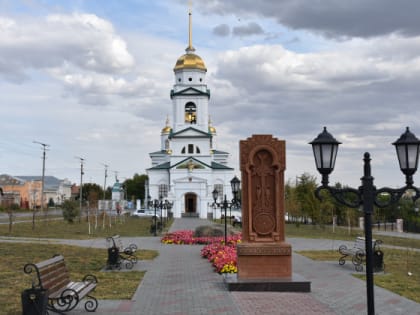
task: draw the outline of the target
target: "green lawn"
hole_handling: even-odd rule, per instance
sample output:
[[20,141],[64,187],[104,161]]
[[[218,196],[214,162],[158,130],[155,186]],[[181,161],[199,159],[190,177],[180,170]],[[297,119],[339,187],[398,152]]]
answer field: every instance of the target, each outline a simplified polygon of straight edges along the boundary
[[[343,227],[336,227],[333,233],[332,226],[321,227],[317,225],[305,225],[301,224],[298,228],[295,224],[286,224],[286,238],[289,237],[317,238],[322,239],[330,239],[343,240],[354,241],[356,236],[364,236],[364,232],[361,229],[353,228],[350,234],[347,228]],[[401,237],[392,237],[380,235],[375,235],[375,229],[373,232],[373,238],[382,240],[384,245],[389,245],[420,249],[420,239],[409,239]]]
[[[81,223],[77,222],[70,224],[62,220],[51,220],[45,221],[37,220],[35,224],[35,229],[32,228],[32,222],[18,223],[14,224],[10,234],[8,224],[0,224],[0,236],[24,237],[45,238],[78,239],[102,238],[117,234],[124,236],[151,236],[150,231],[150,226],[152,222],[151,218],[127,217],[111,218],[111,224],[108,216],[104,223],[100,217],[96,225],[95,218],[91,218],[89,235],[89,225],[86,218],[82,218]],[[165,226],[169,227],[172,220]]]
[[[71,275],[72,279],[77,280],[81,280],[85,274],[94,274],[98,279],[98,285],[93,296],[99,299],[130,299],[144,276],[144,272],[133,271],[125,272],[107,272],[101,271],[106,264],[107,258],[107,249],[102,249],[86,248],[73,246],[26,243],[0,243],[0,314],[14,315],[21,314],[21,304],[20,295],[23,290],[31,286],[31,277],[23,272],[23,268],[25,264],[31,262],[35,263],[50,258],[55,254],[61,254],[64,256]],[[138,260],[153,259],[158,255],[156,251],[143,250],[139,249],[137,253]]]
[[[420,252],[408,248],[404,250],[399,250],[380,247],[384,254],[385,273],[377,273],[374,277],[375,286],[377,285],[407,298],[420,303]],[[299,253],[314,260],[329,261],[338,261],[341,255],[336,251],[299,251]],[[355,273],[355,276],[364,280],[365,278],[365,273]],[[345,264],[352,264],[351,260],[347,260]]]
[[[88,273],[96,275],[99,283],[94,296],[100,299],[130,299],[143,278],[144,272],[131,271],[127,272],[102,272],[101,269],[106,265],[107,257],[107,249],[86,248],[69,246],[32,243],[0,243],[0,314],[21,314],[21,306],[20,295],[22,290],[31,286],[31,280],[29,275],[24,274],[23,268],[26,263],[41,261],[50,258],[55,254],[62,254],[65,258],[72,276],[76,280],[80,280]],[[11,234],[7,224],[0,225],[0,236],[7,237],[44,238],[77,239],[103,238],[105,243],[105,237],[117,234],[124,236],[150,236],[151,218],[124,217],[119,219],[112,219],[111,226],[107,217],[104,226],[102,220],[98,221],[97,229],[95,229],[95,220],[91,217],[91,234],[89,234],[89,227],[85,217],[80,222],[70,224],[62,220],[50,220],[46,221],[36,220],[34,229],[32,229],[32,222],[18,223],[14,224]],[[152,259],[159,253],[155,251],[140,250],[136,253],[139,260]]]

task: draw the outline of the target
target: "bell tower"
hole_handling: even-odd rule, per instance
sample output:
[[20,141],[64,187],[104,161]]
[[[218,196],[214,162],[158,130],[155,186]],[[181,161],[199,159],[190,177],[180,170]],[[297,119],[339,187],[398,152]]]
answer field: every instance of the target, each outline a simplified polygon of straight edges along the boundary
[[217,150],[215,139],[217,135],[216,130],[209,116],[209,109],[210,91],[207,86],[206,79],[207,68],[202,58],[196,54],[192,41],[192,15],[189,9],[188,44],[184,54],[178,58],[173,68],[175,81],[170,92],[172,115],[166,119],[166,123],[160,134],[160,149],[149,154],[153,165],[146,170],[149,177],[149,191],[151,199],[164,198],[173,204],[171,211],[176,219],[183,216],[206,219],[209,215],[216,216],[215,209],[209,205],[213,203],[212,191],[216,188],[230,199],[230,181],[233,176],[233,168],[228,166],[229,153]]
[[175,83],[171,92],[171,96],[173,107],[173,133],[191,127],[208,133],[208,104],[210,97],[210,91],[207,87],[206,82],[206,75],[207,69],[204,62],[201,57],[195,54],[195,49],[192,44],[192,15],[190,10],[189,15],[189,29],[188,33],[189,39],[185,54],[178,58],[174,67]]

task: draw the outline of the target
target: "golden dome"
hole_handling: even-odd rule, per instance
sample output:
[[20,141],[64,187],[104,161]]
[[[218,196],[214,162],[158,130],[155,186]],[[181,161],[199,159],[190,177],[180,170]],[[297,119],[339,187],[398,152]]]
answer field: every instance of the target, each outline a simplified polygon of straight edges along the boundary
[[164,128],[162,130],[161,134],[170,134],[172,130],[172,129],[169,124],[170,124],[169,117],[166,118],[166,123]]
[[171,132],[172,128],[169,126],[165,126],[162,130],[162,132],[160,133],[165,134],[169,134]]
[[216,129],[212,126],[210,126],[209,129],[209,133],[214,134],[216,134]]
[[193,53],[187,53],[178,58],[178,59],[174,68],[174,71],[184,69],[197,69],[207,71],[205,64],[201,57]]

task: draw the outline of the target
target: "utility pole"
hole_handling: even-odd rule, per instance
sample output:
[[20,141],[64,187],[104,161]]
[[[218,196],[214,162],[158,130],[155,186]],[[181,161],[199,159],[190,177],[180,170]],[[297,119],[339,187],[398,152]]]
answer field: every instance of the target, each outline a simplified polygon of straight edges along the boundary
[[84,158],[79,157],[75,157],[78,158],[80,161],[81,166],[80,179],[80,188],[79,190],[80,194],[79,198],[80,204],[79,221],[80,222],[81,222],[82,208],[82,193],[83,175],[84,175],[83,168]]
[[41,214],[43,214],[44,210],[44,188],[45,170],[45,166],[46,152],[46,148],[50,146],[50,145],[36,141],[34,139],[33,143],[35,143],[40,144],[43,148],[43,157],[42,170],[41,189]]
[[108,174],[107,175],[108,165],[104,164],[103,164],[105,168],[104,181],[104,189],[103,196],[103,200],[105,200],[106,196],[106,181]]

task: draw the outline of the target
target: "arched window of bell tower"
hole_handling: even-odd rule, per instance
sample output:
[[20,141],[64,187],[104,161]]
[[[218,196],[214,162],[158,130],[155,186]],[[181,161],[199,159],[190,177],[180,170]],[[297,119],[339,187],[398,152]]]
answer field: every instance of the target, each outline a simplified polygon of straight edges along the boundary
[[185,122],[188,123],[192,124],[196,124],[197,120],[196,113],[196,105],[192,102],[188,102],[185,106]]

